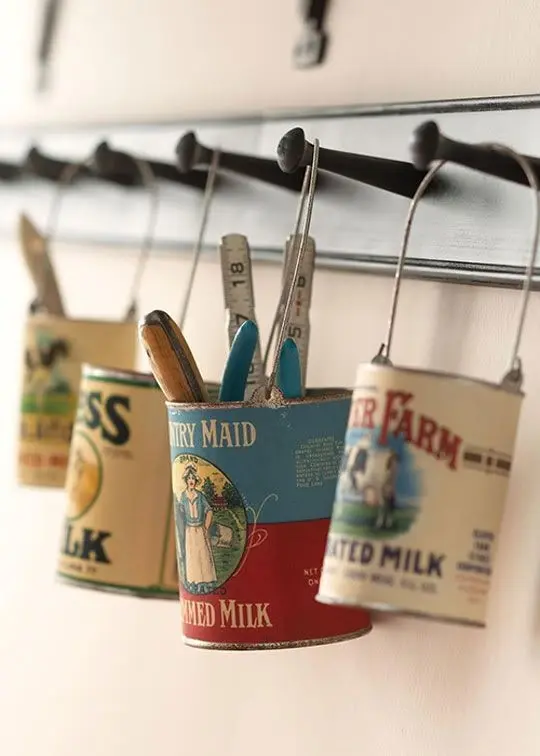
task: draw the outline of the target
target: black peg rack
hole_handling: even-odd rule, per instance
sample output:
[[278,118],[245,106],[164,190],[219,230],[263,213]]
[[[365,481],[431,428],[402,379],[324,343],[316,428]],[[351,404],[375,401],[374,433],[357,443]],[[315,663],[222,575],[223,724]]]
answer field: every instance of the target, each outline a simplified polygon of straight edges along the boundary
[[[106,125],[60,129],[0,131],[0,236],[15,238],[18,212],[27,211],[37,224],[45,224],[67,164],[85,162],[64,191],[57,232],[58,241],[107,246],[110,255],[116,247],[132,247],[136,253],[146,222],[151,199],[133,158],[146,159],[155,177],[160,200],[153,255],[189,252],[197,236],[202,199],[214,151],[219,150],[219,169],[205,242],[205,254],[215,255],[220,236],[237,231],[248,236],[255,259],[281,263],[284,241],[292,231],[304,171],[312,160],[314,139],[319,139],[319,177],[312,224],[319,267],[393,276],[410,200],[431,165],[437,160],[447,161],[421,203],[414,225],[404,274],[409,278],[519,288],[530,244],[532,222],[528,183],[517,163],[483,145],[486,141],[505,144],[528,157],[540,181],[540,97],[383,105],[353,109],[270,114],[264,117],[154,124]],[[540,263],[532,286],[540,289]]]

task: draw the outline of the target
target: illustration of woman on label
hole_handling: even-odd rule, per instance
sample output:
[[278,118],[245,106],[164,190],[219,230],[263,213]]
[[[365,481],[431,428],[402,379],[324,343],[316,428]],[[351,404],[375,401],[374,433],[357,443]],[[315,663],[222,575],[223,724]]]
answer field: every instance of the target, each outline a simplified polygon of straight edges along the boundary
[[180,554],[183,568],[184,584],[190,593],[199,594],[211,593],[217,587],[217,574],[209,536],[209,530],[212,524],[213,514],[211,506],[200,488],[201,480],[194,464],[187,464],[182,475],[184,489],[179,492],[175,491],[177,515],[178,522],[182,522],[183,526],[179,529],[183,534]]

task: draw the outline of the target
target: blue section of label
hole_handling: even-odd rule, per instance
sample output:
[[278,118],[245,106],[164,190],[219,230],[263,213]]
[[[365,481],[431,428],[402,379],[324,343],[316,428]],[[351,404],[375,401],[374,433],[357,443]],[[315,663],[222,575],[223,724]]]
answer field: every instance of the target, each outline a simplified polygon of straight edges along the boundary
[[275,408],[266,407],[216,408],[203,410],[168,407],[174,497],[188,517],[204,519],[206,507],[239,515],[239,507],[243,507],[248,523],[275,523],[330,518],[342,454],[351,398],[345,397],[328,401],[303,403]]

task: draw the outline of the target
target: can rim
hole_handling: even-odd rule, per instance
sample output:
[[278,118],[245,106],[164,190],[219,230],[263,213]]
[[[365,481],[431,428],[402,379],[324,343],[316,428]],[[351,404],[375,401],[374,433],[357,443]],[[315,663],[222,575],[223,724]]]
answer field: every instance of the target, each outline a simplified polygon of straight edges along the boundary
[[297,649],[328,645],[351,640],[355,640],[368,634],[372,631],[373,627],[371,620],[365,626],[357,630],[333,636],[326,636],[300,640],[286,641],[266,641],[254,643],[227,641],[226,642],[199,640],[182,634],[182,639],[185,645],[200,649],[216,651],[256,651]]
[[152,373],[147,373],[140,371],[130,369],[116,368],[88,363],[83,363],[81,369],[83,378],[92,378],[104,381],[110,380],[112,382],[124,381],[129,384],[133,384],[159,388]]
[[[524,391],[520,388],[513,389],[501,382],[496,383],[488,380],[474,377],[466,376],[456,373],[404,366],[379,364],[369,362],[360,364],[357,369],[357,377],[360,369],[377,371],[381,370],[390,371],[402,372],[428,376],[433,378],[446,379],[450,378],[466,384],[475,384],[487,387],[494,390],[521,397],[525,396]],[[354,390],[362,387],[356,385],[356,380]]]
[[99,591],[113,595],[123,595],[141,598],[171,600],[179,600],[178,588],[154,588],[117,584],[107,583],[80,577],[63,572],[57,568],[55,575],[56,580],[67,585],[88,590],[92,590]]
[[298,399],[284,399],[282,402],[274,404],[253,403],[249,402],[221,402],[187,403],[167,401],[165,403],[168,409],[196,410],[205,409],[220,410],[224,411],[228,410],[245,409],[262,409],[277,410],[297,405],[300,406],[331,403],[336,401],[351,400],[352,396],[352,390],[343,388],[316,388],[312,389],[307,389],[306,396]]
[[428,612],[403,608],[402,606],[385,602],[365,601],[359,602],[352,599],[348,600],[341,599],[325,594],[317,593],[315,599],[318,603],[331,606],[362,610],[369,612],[378,612],[383,614],[422,619],[449,625],[456,625],[481,629],[487,626],[486,620],[474,620],[459,616],[455,616],[433,612]]
[[44,312],[39,312],[27,315],[27,322],[31,322],[39,320],[46,321],[50,321],[62,323],[83,324],[113,326],[131,326],[136,328],[137,324],[135,320],[116,319],[88,318],[75,318],[56,315]]

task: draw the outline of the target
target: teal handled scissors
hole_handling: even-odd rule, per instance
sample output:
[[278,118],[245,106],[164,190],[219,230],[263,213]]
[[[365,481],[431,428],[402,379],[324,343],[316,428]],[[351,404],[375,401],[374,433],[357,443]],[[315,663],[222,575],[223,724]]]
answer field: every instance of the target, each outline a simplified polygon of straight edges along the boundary
[[[259,336],[257,325],[251,320],[246,320],[239,328],[233,340],[223,375],[219,396],[219,402],[240,402],[244,399],[246,384]],[[301,364],[298,349],[293,339],[289,338],[284,341],[280,354],[277,378],[277,384],[286,399],[302,398]]]
[[296,343],[293,339],[289,337],[283,343],[280,354],[276,382],[278,387],[281,391],[285,399],[297,399],[301,398],[303,393],[302,386],[302,370],[300,354]]
[[233,339],[223,375],[219,395],[219,402],[241,402],[244,398],[249,371],[258,342],[259,333],[256,323],[251,320],[246,320],[239,328]]

